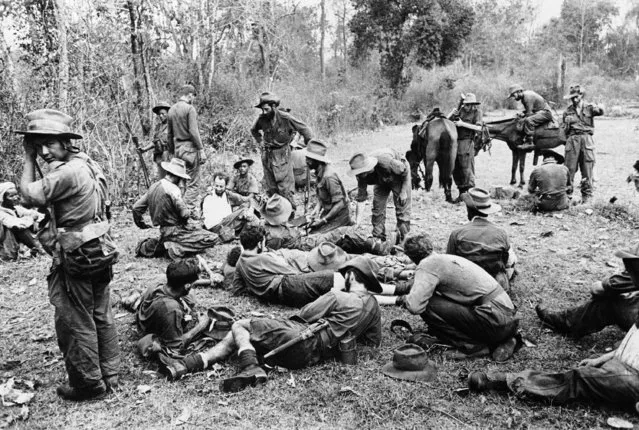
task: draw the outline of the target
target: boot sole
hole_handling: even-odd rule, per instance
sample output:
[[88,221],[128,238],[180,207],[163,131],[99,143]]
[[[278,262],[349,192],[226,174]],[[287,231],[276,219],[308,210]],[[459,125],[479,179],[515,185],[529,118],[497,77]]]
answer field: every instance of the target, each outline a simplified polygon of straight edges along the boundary
[[250,386],[254,387],[266,383],[267,378],[266,375],[253,375],[249,376],[237,376],[225,379],[220,383],[220,390],[223,392],[227,392],[232,393],[241,391]]

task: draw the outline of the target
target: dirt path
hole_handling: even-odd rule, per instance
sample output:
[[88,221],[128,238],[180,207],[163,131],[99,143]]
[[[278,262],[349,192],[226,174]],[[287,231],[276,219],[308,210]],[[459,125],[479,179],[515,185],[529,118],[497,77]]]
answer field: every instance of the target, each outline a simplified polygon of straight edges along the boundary
[[[17,428],[173,428],[185,410],[190,417],[182,428],[414,428],[452,428],[468,426],[487,427],[573,428],[598,427],[612,414],[636,421],[634,416],[607,409],[575,405],[568,408],[548,407],[526,400],[489,395],[458,398],[451,391],[465,384],[459,377],[475,369],[519,370],[528,367],[562,370],[574,365],[582,358],[603,352],[621,338],[622,333],[613,327],[575,342],[541,329],[532,309],[541,298],[556,307],[571,305],[588,297],[588,284],[619,269],[621,262],[613,256],[614,250],[637,238],[636,224],[602,217],[604,213],[624,214],[623,208],[611,209],[601,205],[613,196],[636,213],[637,196],[625,179],[638,155],[636,121],[604,119],[597,121],[597,186],[593,213],[589,215],[584,207],[575,207],[557,216],[542,216],[506,209],[493,220],[507,230],[519,257],[519,275],[512,292],[520,311],[522,332],[537,343],[537,347],[522,349],[515,358],[500,366],[485,359],[472,362],[450,362],[437,355],[432,356],[439,367],[438,379],[428,386],[395,381],[381,375],[380,369],[401,342],[387,329],[392,319],[401,317],[420,327],[420,319],[397,309],[383,309],[384,339],[379,352],[361,355],[358,366],[348,367],[331,362],[303,371],[273,373],[267,386],[233,395],[220,394],[216,380],[234,372],[232,363],[189,377],[177,383],[168,383],[151,370],[155,369],[136,355],[133,345],[138,336],[133,317],[118,306],[114,307],[123,352],[122,391],[103,402],[80,404],[63,403],[55,396],[55,387],[66,378],[54,336],[52,310],[47,301],[46,280],[49,258],[0,265],[0,383],[12,376],[40,382],[26,422],[18,422]],[[135,288],[144,288],[162,280],[167,261],[133,259],[133,250],[138,239],[156,232],[140,232],[132,223],[129,210],[119,211],[114,229],[122,254],[112,286],[114,302]],[[444,203],[443,192],[438,189],[430,193],[418,192],[414,195],[413,230],[430,232],[439,250],[443,249],[451,229],[465,222],[465,208]],[[406,151],[410,142],[410,125],[346,137],[328,152],[341,172],[345,172],[347,159],[353,152],[390,146]],[[510,178],[510,152],[503,143],[495,142],[491,156],[484,152],[477,157],[477,186],[505,185]],[[193,293],[204,306],[220,301],[235,306],[242,314],[291,315],[295,310],[263,305],[253,299],[230,297],[226,292],[200,289]],[[211,259],[222,258],[228,245],[208,255]],[[356,187],[354,178],[342,175],[348,188]],[[150,393],[140,394],[139,385],[151,385]],[[19,413],[15,408],[3,408],[0,414]],[[527,177],[532,170],[530,158],[526,167]]]

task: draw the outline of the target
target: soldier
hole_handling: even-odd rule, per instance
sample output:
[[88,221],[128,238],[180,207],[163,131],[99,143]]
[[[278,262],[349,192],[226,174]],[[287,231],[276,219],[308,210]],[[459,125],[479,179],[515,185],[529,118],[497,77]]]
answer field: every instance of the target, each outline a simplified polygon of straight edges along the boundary
[[295,184],[293,168],[291,161],[291,143],[295,137],[296,133],[301,133],[306,144],[312,137],[312,132],[308,126],[288,113],[279,109],[280,99],[277,95],[266,92],[261,95],[258,103],[255,107],[261,109],[262,113],[257,119],[251,129],[252,134],[258,144],[262,144],[262,160],[264,172],[264,181],[267,193],[269,197],[276,193],[288,199],[293,206],[293,214],[296,206],[294,199]]
[[317,179],[317,185],[316,189],[318,200],[316,207],[311,214],[310,233],[326,233],[339,227],[353,225],[350,215],[349,202],[345,189],[341,180],[330,164],[330,162],[326,156],[327,149],[326,144],[318,140],[312,139],[308,144],[304,152],[308,168],[315,171]]
[[570,87],[570,93],[563,98],[571,100],[571,104],[564,110],[563,121],[567,137],[565,154],[566,158],[566,165],[570,173],[570,182],[574,184],[574,176],[578,167],[582,175],[581,184],[582,203],[586,203],[592,198],[593,178],[593,171],[595,160],[595,154],[594,141],[592,136],[594,132],[594,117],[603,115],[604,111],[601,107],[594,104],[584,102],[583,97],[585,93],[578,84]]
[[[53,264],[48,279],[50,301],[55,307],[55,327],[59,346],[63,354],[70,386],[59,386],[56,393],[64,399],[76,401],[103,398],[107,391],[117,386],[120,355],[117,333],[111,307],[109,284],[113,275],[112,266],[117,259],[118,253],[109,234],[110,226],[106,217],[107,192],[106,180],[100,167],[71,143],[71,139],[82,139],[70,130],[71,117],[61,112],[48,109],[42,109],[27,114],[27,130],[16,132],[24,135],[25,160],[20,189],[27,206],[48,207],[51,218],[47,232],[40,237],[44,247],[52,252]],[[40,180],[35,180],[36,154],[49,163],[50,172]]]
[[373,228],[372,235],[382,241],[386,241],[386,233],[385,228],[387,200],[392,191],[396,213],[397,227],[397,243],[401,242],[410,230],[411,194],[411,177],[410,168],[406,159],[393,149],[388,148],[375,151],[367,156],[362,153],[355,153],[349,161],[350,169],[347,174],[357,177],[358,187],[356,218],[356,225],[361,224],[365,202],[367,198],[367,185],[374,185],[374,192],[372,212],[372,222]]
[[5,260],[16,260],[19,255],[20,242],[24,244],[30,249],[32,257],[40,254],[44,254],[44,251],[39,243],[35,238],[34,229],[38,222],[43,216],[40,212],[27,209],[19,205],[20,198],[15,184],[11,182],[2,182],[0,185],[0,261]]
[[156,125],[153,134],[152,142],[138,150],[143,153],[153,148],[153,160],[156,165],[157,177],[161,180],[165,175],[165,173],[161,166],[162,161],[169,161],[168,130],[168,112],[171,106],[166,102],[159,102],[152,110],[158,117],[159,121]]
[[[453,172],[453,177],[458,188],[459,192],[459,196],[455,202],[461,202],[461,195],[466,192],[471,188],[475,186],[475,181],[474,174],[475,170],[474,159],[474,149],[473,140],[475,131],[462,127],[458,127],[458,147],[455,165]],[[481,109],[479,108],[480,102],[478,102],[475,95],[471,93],[462,96],[460,101],[461,107],[455,110],[449,118],[453,121],[461,121],[472,124],[481,125],[483,119]]]
[[227,193],[235,200],[242,202],[241,205],[247,207],[252,205],[257,207],[257,200],[259,189],[259,183],[256,177],[249,171],[254,162],[252,159],[242,159],[234,163],[233,167],[238,173],[229,180],[227,187]]
[[199,131],[197,119],[197,112],[192,104],[196,96],[196,89],[191,85],[187,84],[182,87],[180,93],[180,99],[169,109],[167,135],[170,157],[176,157],[184,161],[186,166],[186,172],[190,179],[187,180],[184,195],[184,199],[191,211],[191,217],[199,219],[197,200],[200,186],[200,165],[205,162],[205,154]]
[[522,150],[530,150],[535,148],[533,139],[535,128],[552,121],[553,119],[552,113],[548,104],[542,96],[531,90],[524,90],[521,85],[515,84],[509,88],[509,98],[513,98],[517,101],[521,101],[524,107],[523,116],[523,130],[525,137],[522,145],[517,146]]
[[543,157],[543,161],[542,165],[534,169],[530,177],[528,187],[528,192],[535,195],[535,203],[537,210],[545,212],[567,209],[569,205],[569,199],[568,195],[572,193],[572,186],[571,177],[568,169],[564,164],[564,157],[552,150],[544,150],[542,153]]

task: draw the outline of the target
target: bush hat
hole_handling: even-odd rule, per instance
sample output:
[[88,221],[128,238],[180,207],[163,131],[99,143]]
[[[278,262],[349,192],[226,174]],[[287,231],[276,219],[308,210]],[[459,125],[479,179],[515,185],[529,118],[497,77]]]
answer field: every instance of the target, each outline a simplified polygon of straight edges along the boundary
[[169,110],[171,106],[168,102],[162,101],[160,102],[158,102],[158,104],[152,108],[152,112],[157,115],[159,115],[159,111],[163,109],[167,110],[168,111]]
[[289,219],[292,212],[292,206],[289,200],[277,194],[273,194],[268,200],[261,210],[261,213],[265,220],[271,225],[277,226],[285,223]]
[[250,166],[249,167],[253,165],[254,164],[254,160],[250,159],[241,159],[233,164],[234,169],[239,169],[242,163],[246,163]]
[[308,264],[311,269],[316,272],[324,270],[328,270],[335,271],[345,263],[348,258],[346,252],[336,245],[330,242],[322,242],[308,253]]
[[179,158],[175,157],[168,162],[161,162],[161,167],[166,171],[174,175],[184,179],[190,179],[190,176],[186,172],[186,166],[184,160]]
[[501,206],[491,201],[489,193],[484,189],[473,187],[463,194],[462,193],[462,198],[467,207],[474,209],[483,214],[488,215],[501,211]]
[[477,100],[476,95],[472,93],[467,93],[464,98],[463,103],[465,105],[477,105],[482,104],[478,101]]
[[428,360],[425,350],[416,344],[406,344],[394,350],[392,361],[383,366],[382,371],[385,375],[398,379],[413,381],[430,381],[434,379],[437,373],[437,370],[433,361]]
[[630,276],[633,282],[635,288],[630,290],[635,290],[639,288],[639,244],[638,244],[632,248],[625,250],[619,250],[615,252],[615,256],[621,258],[624,264],[626,270]]
[[260,108],[261,108],[262,105],[267,104],[274,104],[275,106],[279,106],[280,102],[280,97],[273,93],[269,92],[263,92],[260,96],[258,104],[253,107]]
[[509,96],[507,97],[509,98],[513,97],[514,93],[518,91],[522,91],[524,90],[522,86],[519,84],[514,84],[509,87],[508,92]]
[[360,174],[366,172],[372,171],[378,162],[377,158],[368,156],[362,153],[355,153],[349,161],[350,170],[346,173],[350,176],[355,176]]
[[26,115],[27,125],[26,130],[14,131],[18,134],[29,135],[42,135],[57,136],[72,139],[83,139],[82,135],[71,132],[70,125],[74,119],[65,113],[51,109],[40,109],[31,112]]
[[236,312],[232,307],[223,305],[215,305],[207,309],[207,314],[211,321],[208,332],[206,332],[207,336],[217,340],[222,340],[230,330],[233,323],[237,318]]
[[544,159],[547,158],[554,158],[558,164],[563,164],[565,160],[564,156],[563,156],[555,151],[548,149],[547,149],[541,152]]
[[383,291],[382,287],[376,275],[379,269],[377,265],[368,257],[360,255],[345,262],[337,269],[343,276],[349,268],[354,268],[359,270],[366,279],[366,286],[369,291],[380,295]]
[[574,97],[579,96],[583,96],[586,92],[581,88],[580,84],[577,84],[575,85],[570,86],[570,90],[568,95],[564,96],[563,99],[571,99]]
[[327,145],[323,142],[315,139],[311,139],[308,143],[305,149],[303,150],[306,157],[325,163],[329,163],[330,161],[326,156],[327,149]]

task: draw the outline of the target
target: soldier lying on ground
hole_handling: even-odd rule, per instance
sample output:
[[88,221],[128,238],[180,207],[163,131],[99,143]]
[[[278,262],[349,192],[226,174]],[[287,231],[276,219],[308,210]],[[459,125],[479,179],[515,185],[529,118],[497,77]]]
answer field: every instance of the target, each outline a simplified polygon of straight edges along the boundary
[[371,261],[361,256],[344,264],[339,271],[345,278],[344,291],[334,290],[324,295],[301,309],[299,314],[289,319],[256,318],[239,320],[234,323],[229,334],[219,343],[205,352],[189,355],[182,360],[173,360],[166,368],[167,375],[172,379],[177,379],[188,373],[202,370],[213,364],[224,360],[237,351],[241,369],[235,376],[223,380],[220,384],[220,390],[227,392],[237,392],[247,387],[265,383],[267,378],[265,371],[259,364],[258,358],[296,338],[311,327],[323,327],[322,321],[327,321],[326,326],[310,337],[295,344],[275,355],[268,364],[297,369],[313,365],[325,359],[332,358],[340,340],[351,336],[364,343],[379,347],[381,340],[381,311],[372,293],[381,293],[382,289],[371,268]]
[[184,201],[178,183],[183,179],[188,179],[184,161],[178,158],[174,158],[169,162],[161,162],[162,167],[166,172],[165,177],[151,186],[147,192],[134,204],[132,211],[134,222],[141,229],[152,228],[143,219],[144,213],[148,208],[152,224],[160,227],[160,241],[172,259],[176,259],[205,250],[220,243],[218,235],[189,223],[191,212]]
[[639,270],[635,264],[639,259],[639,245],[628,251],[619,250],[615,255],[623,259],[627,269],[621,273],[610,276],[600,282],[596,282],[591,288],[592,298],[584,304],[560,311],[550,311],[541,303],[537,305],[536,312],[541,321],[556,332],[578,338],[601,330],[610,325],[616,325],[624,331],[630,330],[639,312],[639,286],[635,285],[631,276],[633,274],[635,279],[639,279]]
[[38,211],[27,209],[19,205],[19,195],[15,184],[11,182],[4,182],[0,184],[0,260],[17,260],[19,253],[20,243],[25,245],[31,250],[31,256],[42,255],[45,253],[40,244],[36,239],[34,235],[36,222],[44,216]]
[[451,358],[473,358],[492,354],[492,358],[497,361],[505,361],[512,355],[517,345],[515,337],[519,322],[514,305],[508,295],[494,278],[479,266],[464,258],[452,255],[433,253],[433,245],[426,233],[408,237],[404,244],[404,253],[417,264],[413,286],[408,294],[390,298],[378,297],[379,304],[394,304],[405,308],[410,312],[421,316],[428,326],[428,333],[444,343],[454,346],[458,350],[449,354]]

